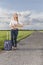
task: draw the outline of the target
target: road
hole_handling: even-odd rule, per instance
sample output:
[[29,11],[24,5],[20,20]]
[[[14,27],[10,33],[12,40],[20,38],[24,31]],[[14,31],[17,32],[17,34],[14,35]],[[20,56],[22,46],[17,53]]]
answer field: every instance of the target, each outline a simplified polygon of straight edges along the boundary
[[0,54],[0,65],[43,65],[43,33],[41,32],[37,32],[39,31],[32,33],[30,36],[20,41],[18,44],[17,50],[5,51],[4,52]]

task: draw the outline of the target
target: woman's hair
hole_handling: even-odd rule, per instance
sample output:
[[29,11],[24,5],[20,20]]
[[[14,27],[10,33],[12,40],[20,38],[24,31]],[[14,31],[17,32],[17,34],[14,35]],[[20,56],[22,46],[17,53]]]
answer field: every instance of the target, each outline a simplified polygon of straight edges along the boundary
[[18,17],[18,14],[16,13],[14,13],[14,16]]
[[18,22],[18,14],[16,13],[14,13],[13,18],[17,20]]

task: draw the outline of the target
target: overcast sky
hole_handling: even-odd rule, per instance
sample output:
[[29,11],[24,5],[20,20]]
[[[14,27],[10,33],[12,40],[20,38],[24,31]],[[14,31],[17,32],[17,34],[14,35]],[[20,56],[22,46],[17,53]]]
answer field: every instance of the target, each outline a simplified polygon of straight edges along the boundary
[[[19,14],[19,17],[20,21],[24,22],[27,23],[25,22],[30,23],[29,27],[30,26],[29,28],[33,26],[34,28],[39,28],[39,29],[43,28],[43,0],[0,0],[0,21],[2,22],[5,21],[3,22],[8,21],[10,21],[11,14],[15,13],[13,12],[17,12],[17,13],[22,15],[20,16]],[[37,26],[38,26],[39,27],[37,27]]]

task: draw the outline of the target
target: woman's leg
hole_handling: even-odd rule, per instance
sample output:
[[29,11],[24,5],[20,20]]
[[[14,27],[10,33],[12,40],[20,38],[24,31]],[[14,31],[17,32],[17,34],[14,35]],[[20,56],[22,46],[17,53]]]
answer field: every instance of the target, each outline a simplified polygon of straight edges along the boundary
[[12,46],[14,46],[13,37],[13,30],[11,30],[11,40]]
[[15,47],[17,47],[17,37],[15,35]]
[[16,34],[14,34],[14,41],[15,45],[13,46],[17,47],[17,42],[18,30],[15,31]]

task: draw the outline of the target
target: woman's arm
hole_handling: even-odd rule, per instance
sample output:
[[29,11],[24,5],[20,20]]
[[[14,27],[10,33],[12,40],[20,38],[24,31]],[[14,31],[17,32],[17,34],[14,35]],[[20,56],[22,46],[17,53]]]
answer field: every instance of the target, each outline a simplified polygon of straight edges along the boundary
[[17,24],[14,26],[19,27],[23,27],[23,23],[21,26],[21,24]]
[[14,25],[12,24],[9,26],[14,29],[18,28],[17,27],[14,23]]
[[12,29],[18,28],[18,29],[23,27],[24,25],[19,23],[15,24],[14,25],[11,21],[10,23],[10,28],[14,28]]

